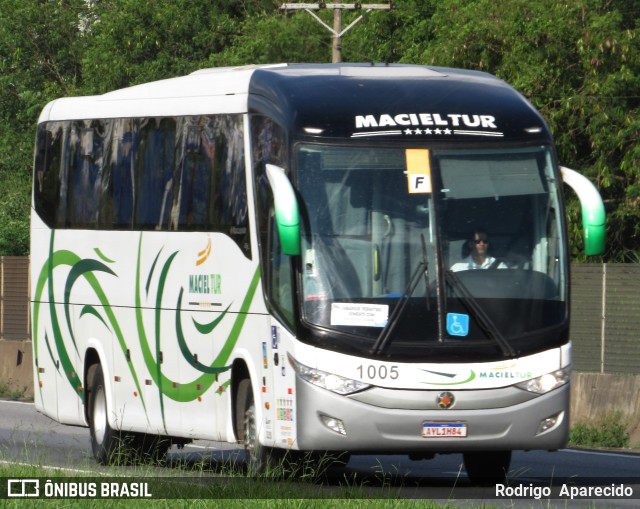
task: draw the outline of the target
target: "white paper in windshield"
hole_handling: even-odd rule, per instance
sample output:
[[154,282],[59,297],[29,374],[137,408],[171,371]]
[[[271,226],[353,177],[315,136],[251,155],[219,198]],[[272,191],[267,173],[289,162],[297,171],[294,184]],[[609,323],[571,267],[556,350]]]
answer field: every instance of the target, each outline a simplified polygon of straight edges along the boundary
[[383,305],[360,303],[332,303],[331,310],[331,325],[338,326],[384,327],[388,320],[389,305]]

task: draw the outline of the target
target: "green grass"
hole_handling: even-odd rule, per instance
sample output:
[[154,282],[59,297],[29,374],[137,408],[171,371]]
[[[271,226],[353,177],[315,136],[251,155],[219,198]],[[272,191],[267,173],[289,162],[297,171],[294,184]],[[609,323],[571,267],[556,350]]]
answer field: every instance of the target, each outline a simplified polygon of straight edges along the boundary
[[628,430],[628,424],[621,411],[615,411],[606,414],[589,423],[578,423],[573,426],[570,432],[569,442],[569,446],[574,447],[613,448],[629,448],[630,434]]
[[17,388],[10,384],[6,382],[0,381],[0,398],[15,400],[28,400],[33,401],[33,397],[27,397],[28,388],[25,386],[21,388]]

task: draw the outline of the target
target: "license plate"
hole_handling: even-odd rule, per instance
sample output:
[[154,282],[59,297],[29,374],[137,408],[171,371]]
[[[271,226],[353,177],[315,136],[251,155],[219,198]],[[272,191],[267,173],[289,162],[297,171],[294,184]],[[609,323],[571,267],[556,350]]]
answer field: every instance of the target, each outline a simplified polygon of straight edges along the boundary
[[464,422],[441,422],[425,421],[422,425],[422,436],[426,438],[462,438],[467,437],[467,424]]

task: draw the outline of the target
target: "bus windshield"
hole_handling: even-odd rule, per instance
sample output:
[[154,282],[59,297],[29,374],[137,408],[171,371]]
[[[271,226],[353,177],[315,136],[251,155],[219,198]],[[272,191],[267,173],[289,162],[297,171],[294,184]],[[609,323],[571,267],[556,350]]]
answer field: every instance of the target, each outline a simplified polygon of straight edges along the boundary
[[[302,213],[301,311],[304,322],[312,329],[321,330],[336,343],[352,349],[357,343],[362,352],[390,355],[421,351],[430,356],[471,347],[495,356],[509,357],[549,347],[549,341],[564,341],[561,330],[567,322],[562,213],[552,154],[547,146],[512,149],[435,150],[358,146],[354,147],[302,144],[296,148],[296,170]],[[416,151],[424,160],[420,179],[408,162]],[[558,334],[548,334],[555,327]]]

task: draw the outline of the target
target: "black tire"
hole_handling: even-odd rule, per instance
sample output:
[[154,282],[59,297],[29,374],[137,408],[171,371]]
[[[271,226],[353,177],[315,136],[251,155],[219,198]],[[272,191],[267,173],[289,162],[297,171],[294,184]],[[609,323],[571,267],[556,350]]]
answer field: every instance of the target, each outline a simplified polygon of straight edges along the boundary
[[236,415],[238,419],[242,414],[242,425],[239,440],[244,446],[245,454],[245,459],[249,475],[258,475],[267,472],[270,465],[271,455],[270,448],[266,447],[259,443],[258,433],[259,433],[256,415],[256,410],[251,383],[249,379],[242,379],[238,386]]
[[99,464],[106,465],[121,464],[125,462],[122,452],[123,442],[121,438],[120,433],[110,427],[108,420],[108,411],[104,377],[102,368],[100,364],[95,364],[90,367],[88,373],[88,383],[89,387],[88,402],[88,417],[90,432],[92,450],[94,457]]
[[484,451],[482,452],[469,452],[463,454],[465,468],[469,479],[473,484],[483,486],[495,484],[503,482],[507,475],[510,465],[512,455],[511,451]]

